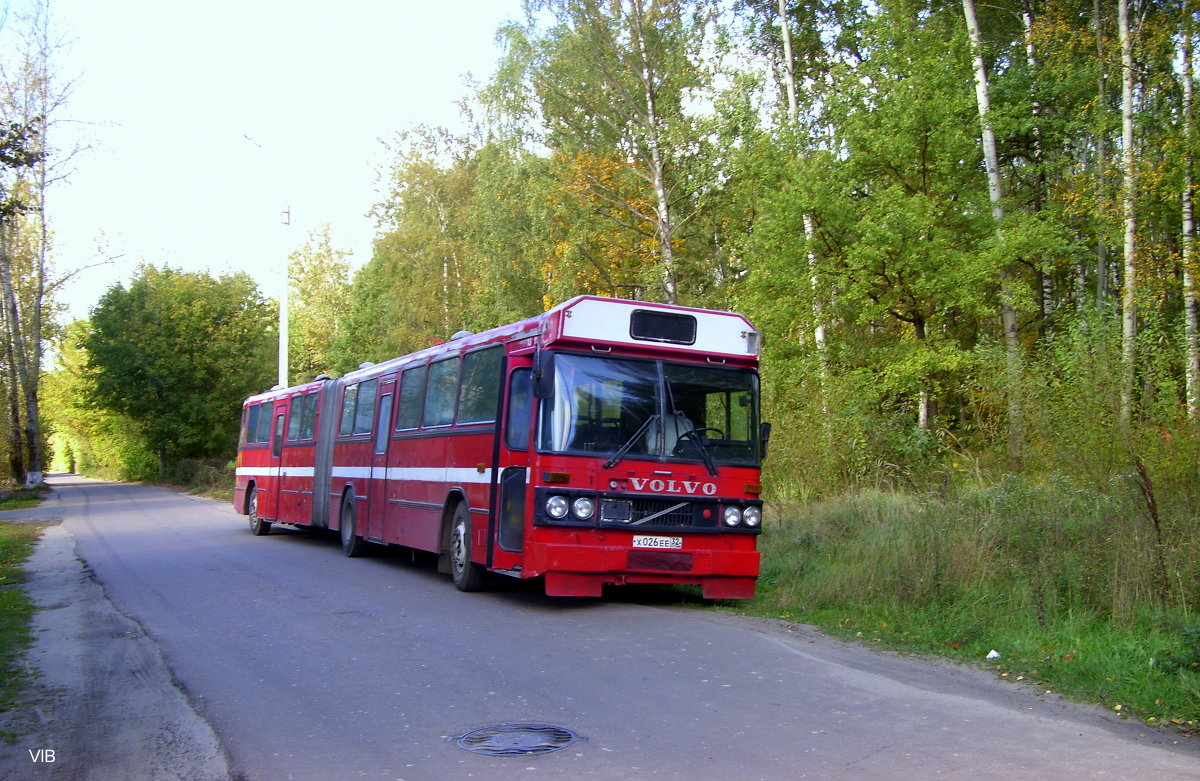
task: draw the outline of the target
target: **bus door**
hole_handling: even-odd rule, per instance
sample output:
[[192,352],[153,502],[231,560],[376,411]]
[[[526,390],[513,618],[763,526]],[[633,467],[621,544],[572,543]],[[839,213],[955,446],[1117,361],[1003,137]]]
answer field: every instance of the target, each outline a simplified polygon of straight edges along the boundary
[[499,462],[497,511],[493,515],[498,521],[495,535],[496,553],[494,566],[500,567],[505,553],[519,553],[523,551],[526,510],[526,498],[533,426],[534,397],[531,359],[525,358],[510,358],[503,412],[503,425],[499,427]]
[[390,511],[389,499],[388,456],[395,385],[395,377],[381,379],[375,424],[372,439],[371,470],[368,491],[366,538],[373,542],[384,542],[387,515]]
[[260,510],[261,517],[272,519],[281,519],[281,487],[282,481],[281,466],[288,405],[287,399],[282,399],[274,405],[274,419],[272,427],[269,456],[267,485],[262,497],[264,506]]

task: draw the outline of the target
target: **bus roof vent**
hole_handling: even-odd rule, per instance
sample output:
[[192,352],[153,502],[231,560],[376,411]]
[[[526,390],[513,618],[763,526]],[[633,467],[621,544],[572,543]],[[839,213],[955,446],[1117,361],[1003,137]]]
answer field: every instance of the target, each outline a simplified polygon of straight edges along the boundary
[[466,330],[460,330],[452,335],[451,341],[453,341],[464,338],[474,335],[472,331]]
[[630,319],[630,335],[637,340],[692,345],[696,343],[697,327],[697,319],[694,315],[688,314],[640,309],[632,311]]
[[364,362],[359,365],[358,369],[364,369],[372,367],[376,365],[374,362]]

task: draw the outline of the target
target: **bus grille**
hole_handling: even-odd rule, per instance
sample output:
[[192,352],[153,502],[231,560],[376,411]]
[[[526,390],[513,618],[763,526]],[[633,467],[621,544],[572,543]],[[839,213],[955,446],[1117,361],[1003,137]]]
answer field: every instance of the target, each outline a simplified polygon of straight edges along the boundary
[[692,503],[685,501],[654,499],[633,499],[632,504],[632,525],[637,525],[643,523],[647,526],[687,527],[693,524],[693,510]]

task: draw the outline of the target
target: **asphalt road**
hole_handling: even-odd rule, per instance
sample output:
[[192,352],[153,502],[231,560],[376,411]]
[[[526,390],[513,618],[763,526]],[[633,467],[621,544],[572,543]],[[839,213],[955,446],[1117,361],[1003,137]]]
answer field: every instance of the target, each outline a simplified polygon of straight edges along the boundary
[[[460,594],[429,560],[390,550],[365,559],[345,559],[332,537],[280,529],[256,539],[229,506],[157,488],[56,477],[57,497],[40,512],[62,520],[39,549],[29,589],[42,607],[30,663],[43,670],[40,692],[17,721],[28,732],[0,754],[0,778],[111,779],[511,779],[920,779],[941,777],[983,779],[1200,779],[1200,745],[994,678],[988,672],[880,653],[828,639],[797,625],[654,603],[654,592],[617,593],[604,600],[553,599],[515,582],[483,594]],[[517,756],[485,756],[463,750],[454,739],[480,728],[531,723],[563,730],[506,730],[482,744],[517,751]],[[552,754],[522,754],[548,738],[564,739],[579,739]],[[36,749],[52,749],[54,762],[34,761]]]

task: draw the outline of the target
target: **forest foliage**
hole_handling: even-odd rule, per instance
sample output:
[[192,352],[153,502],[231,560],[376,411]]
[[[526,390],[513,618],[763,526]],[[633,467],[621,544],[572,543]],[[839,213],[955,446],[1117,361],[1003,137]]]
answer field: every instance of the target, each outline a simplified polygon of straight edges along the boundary
[[[295,251],[290,265],[292,378],[296,381],[419,349],[464,328],[477,330],[526,317],[581,292],[741,310],[764,332],[766,409],[777,435],[769,470],[780,498],[822,497],[863,486],[939,491],[1006,472],[1071,473],[1098,491],[1141,463],[1160,487],[1191,493],[1192,475],[1174,452],[1194,440],[1200,390],[1191,198],[1195,134],[1190,117],[1195,6],[1182,2],[1095,4],[1072,0],[981,5],[924,1],[538,0],[497,32],[503,51],[495,72],[466,103],[467,131],[411,128],[391,139],[392,164],[381,173],[374,254],[356,269],[322,232]],[[111,376],[92,372],[87,398],[98,414],[133,417],[149,433],[155,412],[132,408],[105,390],[144,367],[122,366]],[[82,364],[114,360],[102,325],[117,304],[112,290],[76,339]],[[147,433],[146,449],[168,460],[222,452],[180,430],[180,437]],[[149,266],[125,293],[168,271]],[[246,308],[260,307],[257,290],[236,293]],[[223,376],[227,368],[193,365],[196,376]],[[239,354],[264,354],[217,332]],[[976,43],[966,21],[977,17]]]
[[[1197,390],[1187,367],[1196,360],[1190,230],[1184,217],[1195,138],[1189,124],[1183,42],[1192,34],[1192,6],[1157,2],[1131,5],[1131,103],[1123,102],[1121,38],[1115,6],[1075,2],[988,5],[977,9],[996,153],[998,204],[989,189],[971,44],[962,4],[906,0],[894,2],[545,2],[529,3],[529,18],[500,29],[505,55],[470,107],[474,125],[461,136],[429,127],[398,133],[380,204],[374,254],[344,287],[347,303],[320,369],[335,372],[427,345],[463,327],[483,328],[521,318],[582,292],[742,310],[764,331],[769,414],[781,436],[771,467],[798,490],[818,496],[863,484],[927,488],[947,479],[947,471],[1068,470],[1098,482],[1129,469],[1140,448],[1190,436]],[[1132,170],[1126,178],[1122,114],[1133,122]],[[1000,327],[1006,305],[1015,313],[1015,352]],[[1121,425],[1123,398],[1131,403],[1130,425]]]

